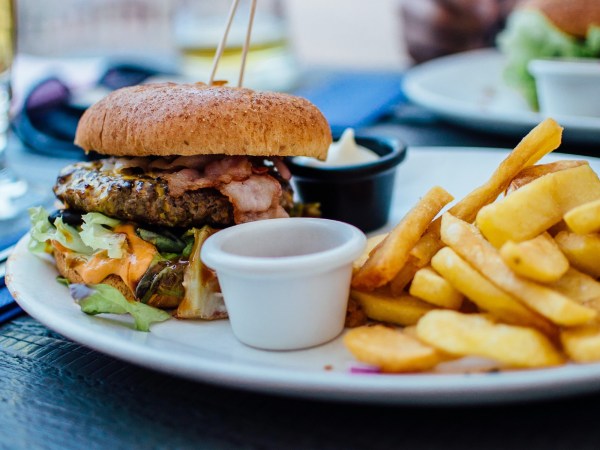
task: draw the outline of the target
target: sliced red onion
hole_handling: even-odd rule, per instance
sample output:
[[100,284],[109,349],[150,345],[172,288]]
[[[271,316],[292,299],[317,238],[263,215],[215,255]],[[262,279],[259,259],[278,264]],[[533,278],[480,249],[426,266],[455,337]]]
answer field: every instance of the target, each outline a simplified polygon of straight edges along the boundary
[[381,369],[376,366],[359,363],[352,363],[349,367],[349,372],[353,374],[381,374]]
[[96,291],[85,284],[75,283],[71,283],[73,284],[69,284],[69,290],[71,295],[74,300],[79,301],[84,299],[92,295]]

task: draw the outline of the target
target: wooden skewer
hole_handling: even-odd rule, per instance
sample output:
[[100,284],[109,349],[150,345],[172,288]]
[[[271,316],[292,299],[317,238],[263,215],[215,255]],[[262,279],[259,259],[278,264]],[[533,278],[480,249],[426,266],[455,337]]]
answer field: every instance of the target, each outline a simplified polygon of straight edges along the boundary
[[240,0],[233,0],[229,13],[229,15],[224,34],[218,46],[217,51],[213,60],[213,64],[208,84],[210,86],[213,84],[219,62],[225,48],[227,40],[228,35]]
[[242,87],[244,75],[247,56],[249,49],[252,30],[254,18],[257,2],[257,0],[252,0],[250,15],[247,30],[246,36],[243,49],[242,56],[239,78],[238,83],[238,87]]

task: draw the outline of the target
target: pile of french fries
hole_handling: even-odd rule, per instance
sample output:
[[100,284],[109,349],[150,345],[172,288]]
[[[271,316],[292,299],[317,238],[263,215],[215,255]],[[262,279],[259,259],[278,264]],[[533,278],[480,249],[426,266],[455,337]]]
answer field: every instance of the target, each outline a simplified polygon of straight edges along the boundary
[[499,166],[488,181],[442,213],[454,198],[440,186],[426,193],[390,233],[369,239],[369,250],[355,263],[350,300],[356,302],[369,320],[367,324],[353,328],[345,334],[344,343],[357,360],[380,368],[382,372],[410,372],[435,370],[442,364],[471,357],[492,361],[501,369],[550,367],[570,362],[582,363],[600,360],[600,179],[585,161],[567,160],[535,165],[542,157],[560,146],[562,129],[553,119],[546,119],[531,131]]

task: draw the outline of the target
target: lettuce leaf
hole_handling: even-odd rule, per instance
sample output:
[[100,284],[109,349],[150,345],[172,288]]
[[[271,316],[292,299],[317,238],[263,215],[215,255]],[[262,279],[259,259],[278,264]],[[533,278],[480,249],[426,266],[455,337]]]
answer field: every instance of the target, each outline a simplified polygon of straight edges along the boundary
[[578,39],[559,30],[541,14],[537,11],[522,9],[510,15],[506,28],[498,37],[497,42],[499,49],[507,56],[507,64],[504,75],[507,83],[520,90],[534,110],[538,110],[538,103],[535,82],[527,67],[531,60],[541,58],[561,57],[568,58],[593,57],[600,56],[600,27],[591,27],[585,39]]
[[41,206],[39,207],[33,207],[28,210],[31,224],[30,234],[31,238],[28,247],[31,252],[35,254],[49,253],[49,247],[46,242],[53,237],[56,231],[54,227],[48,219],[48,212]]
[[75,252],[85,255],[92,255],[93,249],[82,241],[78,231],[73,227],[64,223],[60,217],[51,224],[48,219],[48,212],[42,207],[35,207],[29,209],[30,220],[32,225],[30,233],[31,237],[29,248],[33,253],[41,253],[49,251],[46,243],[51,240],[55,240],[65,247]]
[[600,56],[600,26],[592,26],[588,31],[587,38],[586,40],[588,49],[592,56]]
[[106,216],[100,213],[94,212],[82,215],[83,223],[79,234],[84,244],[90,247],[95,251],[100,250],[107,250],[107,253],[110,258],[121,258],[123,255],[123,248],[126,242],[126,238],[125,234],[119,233],[115,233],[111,230],[121,221]]
[[149,331],[151,323],[161,322],[171,318],[171,315],[167,312],[136,301],[131,302],[126,299],[118,289],[106,284],[89,285],[83,284],[70,284],[69,289],[72,297],[77,302],[84,313],[91,315],[106,313],[117,314],[130,314],[133,318],[135,322],[135,328],[139,331]]
[[31,224],[29,250],[36,254],[51,252],[48,242],[53,239],[66,248],[83,255],[89,256],[99,250],[107,250],[108,256],[112,258],[121,258],[123,254],[123,248],[126,242],[126,235],[119,233],[114,233],[111,229],[121,222],[99,213],[88,213],[82,216],[83,222],[80,232],[77,228],[65,223],[61,217],[57,218],[52,225],[48,219],[50,213],[42,207],[29,208],[29,213]]

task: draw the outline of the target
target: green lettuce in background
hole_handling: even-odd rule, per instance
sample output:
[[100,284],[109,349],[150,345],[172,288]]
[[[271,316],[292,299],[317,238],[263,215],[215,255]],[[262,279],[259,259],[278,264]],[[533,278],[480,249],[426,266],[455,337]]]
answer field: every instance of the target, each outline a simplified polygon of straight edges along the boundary
[[91,255],[94,250],[85,243],[80,236],[79,231],[73,227],[63,222],[62,218],[56,219],[53,225],[48,219],[50,213],[42,207],[29,208],[29,213],[31,225],[30,235],[29,250],[35,254],[50,253],[51,251],[48,242],[52,240],[59,242],[62,246],[82,255]]
[[529,10],[519,10],[510,16],[505,30],[499,34],[497,42],[499,50],[507,57],[507,64],[504,75],[507,83],[520,91],[534,110],[538,111],[538,102],[534,77],[527,70],[528,63],[533,59],[559,57],[571,58],[592,57],[600,57],[600,27],[591,26],[585,39],[579,39],[566,34],[558,29],[544,16],[540,12]]

